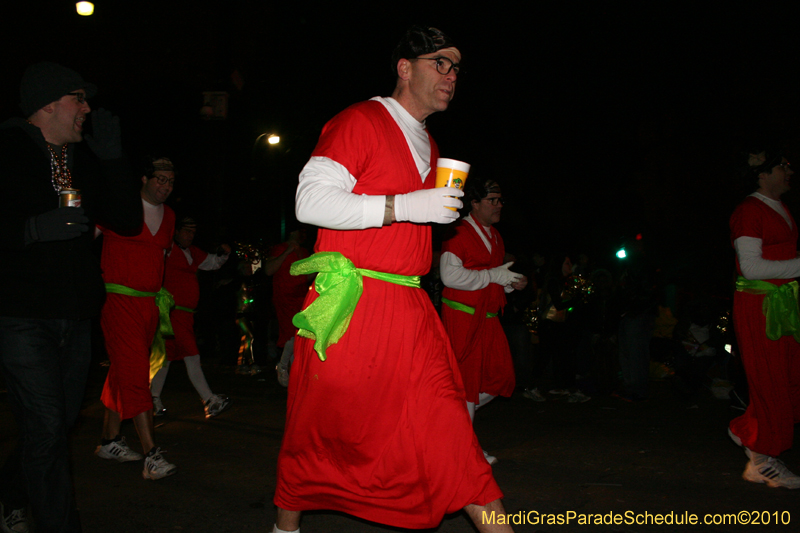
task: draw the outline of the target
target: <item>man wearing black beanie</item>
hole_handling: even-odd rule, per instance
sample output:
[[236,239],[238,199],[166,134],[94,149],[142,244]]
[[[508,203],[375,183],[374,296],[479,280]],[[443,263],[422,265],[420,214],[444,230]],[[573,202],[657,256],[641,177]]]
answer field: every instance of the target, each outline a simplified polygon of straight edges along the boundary
[[[98,314],[105,295],[97,257],[92,253],[93,225],[97,219],[123,233],[136,233],[142,225],[142,209],[138,194],[138,184],[122,155],[118,119],[102,109],[93,114],[93,136],[86,138],[90,151],[81,145],[85,120],[91,109],[87,100],[96,94],[96,85],[85,82],[77,72],[53,63],[38,63],[26,69],[20,86],[21,108],[26,118],[14,118],[0,125],[0,177],[6,202],[0,225],[0,249],[3,255],[0,272],[0,364],[7,386],[11,405],[20,433],[17,446],[0,471],[0,507],[3,530],[27,531],[26,507],[30,506],[38,532],[72,532],[81,530],[72,490],[67,441],[69,429],[79,413],[91,356],[91,318]],[[62,189],[77,189],[77,202],[61,207]]]

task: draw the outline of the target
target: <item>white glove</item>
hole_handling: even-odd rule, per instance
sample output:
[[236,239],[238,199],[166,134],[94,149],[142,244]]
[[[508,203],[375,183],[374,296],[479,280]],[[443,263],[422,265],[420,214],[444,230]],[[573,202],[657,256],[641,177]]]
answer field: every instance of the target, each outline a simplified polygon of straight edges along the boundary
[[515,262],[509,262],[501,266],[493,268],[488,270],[489,274],[490,282],[504,286],[508,286],[521,280],[523,275],[518,273],[512,272],[509,269]]
[[[459,215],[457,210],[464,205],[457,197],[461,197],[465,194],[459,189],[448,187],[438,187],[440,188],[424,189],[405,194],[396,195],[394,201],[394,212],[396,221],[408,221],[418,223],[434,222],[447,224],[457,219]],[[447,209],[447,207],[455,208],[456,210]]]

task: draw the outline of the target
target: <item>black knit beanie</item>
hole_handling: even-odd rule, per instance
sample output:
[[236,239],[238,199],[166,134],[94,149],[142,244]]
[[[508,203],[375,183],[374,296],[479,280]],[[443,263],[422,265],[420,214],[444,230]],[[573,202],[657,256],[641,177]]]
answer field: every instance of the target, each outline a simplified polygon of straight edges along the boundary
[[41,62],[28,67],[23,75],[20,85],[20,107],[25,117],[28,117],[43,107],[59,99],[68,93],[83,89],[86,93],[86,98],[91,98],[96,94],[97,88],[94,84],[88,83],[76,72],[66,67],[50,62]]

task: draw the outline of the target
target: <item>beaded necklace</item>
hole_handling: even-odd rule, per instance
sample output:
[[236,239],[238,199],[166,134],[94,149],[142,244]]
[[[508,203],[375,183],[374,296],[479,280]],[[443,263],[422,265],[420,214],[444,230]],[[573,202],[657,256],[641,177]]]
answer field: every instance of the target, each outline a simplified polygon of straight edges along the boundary
[[[68,167],[67,158],[68,143],[63,144],[61,152],[61,159],[57,156],[50,143],[46,143],[50,155],[51,177],[51,183],[58,194],[63,188],[72,188],[72,181],[71,174]],[[36,128],[39,128],[29,120],[25,120],[28,124]]]
[[56,192],[60,192],[63,188],[72,188],[72,178],[67,163],[67,155],[68,143],[64,144],[61,151],[60,159],[48,142],[47,146],[50,153],[51,181]]

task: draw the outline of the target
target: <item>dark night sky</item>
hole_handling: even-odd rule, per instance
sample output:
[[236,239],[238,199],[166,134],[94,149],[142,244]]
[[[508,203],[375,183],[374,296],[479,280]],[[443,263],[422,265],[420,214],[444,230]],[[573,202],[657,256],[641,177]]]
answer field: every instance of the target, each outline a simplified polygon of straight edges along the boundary
[[[49,59],[73,67],[102,90],[91,105],[110,109],[121,116],[125,147],[131,152],[162,149],[174,154],[182,172],[174,198],[205,213],[210,226],[224,223],[235,237],[249,227],[251,235],[275,239],[276,201],[291,198],[293,183],[326,119],[353,102],[392,91],[393,83],[387,58],[404,29],[416,21],[437,26],[449,33],[463,50],[465,71],[450,109],[427,121],[443,155],[472,162],[474,174],[497,176],[513,203],[505,209],[501,227],[511,251],[590,252],[601,264],[624,238],[642,231],[654,256],[664,263],[706,265],[686,275],[728,279],[731,258],[727,242],[727,217],[741,194],[733,171],[737,155],[750,139],[775,138],[797,151],[800,104],[796,96],[798,59],[795,12],[770,10],[763,3],[714,3],[714,7],[685,9],[683,2],[641,3],[632,10],[620,3],[564,2],[554,5],[492,2],[475,10],[455,2],[410,4],[401,14],[368,2],[366,11],[354,3],[276,7],[274,2],[228,1],[96,2],[96,16],[78,18],[73,3],[29,0],[18,17],[5,16],[4,26],[16,28],[0,34],[4,71],[0,119],[18,114],[18,81],[27,63]],[[202,91],[225,90],[231,94],[229,120],[205,123],[198,118]],[[252,144],[259,133],[276,130],[285,141],[276,152]],[[230,80],[236,70],[245,82],[239,91]],[[794,191],[785,198],[794,209],[797,196]]]

